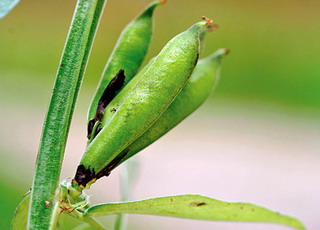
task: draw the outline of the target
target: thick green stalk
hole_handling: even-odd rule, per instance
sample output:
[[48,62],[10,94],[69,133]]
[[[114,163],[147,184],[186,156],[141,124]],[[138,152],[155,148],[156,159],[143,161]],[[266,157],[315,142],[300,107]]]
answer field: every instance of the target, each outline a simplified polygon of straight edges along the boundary
[[[87,41],[86,51],[83,58],[80,72],[80,76],[83,76],[85,72],[87,64],[89,57],[92,44],[94,40],[97,28],[104,8],[107,1],[108,0],[98,0],[97,3],[94,16],[92,23],[91,29],[89,34],[88,43]],[[81,86],[82,80],[82,78],[79,78],[77,85],[76,91],[78,92]],[[74,104],[76,103],[76,99],[72,101],[74,102]],[[72,108],[73,110],[75,106],[73,105]],[[70,122],[71,120],[71,115],[70,117]],[[76,95],[75,95],[76,97],[78,96]]]
[[45,121],[37,159],[34,179],[32,189],[29,215],[28,222],[28,229],[51,229],[55,227],[50,224],[55,215],[55,193],[58,187],[62,162],[72,115],[80,86],[91,48],[91,46],[103,7],[106,0],[78,0],[66,43],[60,63],[49,107]]

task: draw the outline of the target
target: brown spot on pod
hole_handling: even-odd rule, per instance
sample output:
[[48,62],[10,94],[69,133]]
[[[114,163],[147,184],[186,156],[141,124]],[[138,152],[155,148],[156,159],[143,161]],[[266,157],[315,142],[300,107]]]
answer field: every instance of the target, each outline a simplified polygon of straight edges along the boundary
[[200,206],[206,205],[206,203],[204,202],[191,202],[190,205],[191,206],[199,207]]
[[[93,129],[96,123],[97,122],[101,122],[104,112],[104,111],[107,106],[113,99],[117,94],[119,90],[123,87],[125,80],[124,70],[120,69],[118,73],[116,75],[110,82],[104,91],[98,103],[98,106],[96,110],[96,114],[94,118],[88,122],[88,132],[87,137],[90,138],[92,134]],[[96,132],[95,135],[97,134]]]
[[88,167],[87,170],[84,165],[79,165],[77,168],[76,174],[73,180],[75,180],[78,184],[83,186],[86,187],[86,186],[90,181],[99,179],[100,178],[104,176],[109,176],[111,172],[126,156],[128,152],[129,151],[124,151],[122,154],[117,157],[112,161],[105,167],[100,171],[97,173],[96,174],[94,168],[90,169],[92,168]]

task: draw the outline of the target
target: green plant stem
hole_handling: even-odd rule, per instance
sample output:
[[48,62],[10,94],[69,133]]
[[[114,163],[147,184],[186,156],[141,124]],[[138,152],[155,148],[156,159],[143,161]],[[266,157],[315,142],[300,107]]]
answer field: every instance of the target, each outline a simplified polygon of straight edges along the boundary
[[[83,76],[85,72],[87,64],[90,54],[91,47],[95,37],[97,28],[99,24],[100,18],[105,7],[107,0],[98,0],[97,3],[93,19],[92,24],[90,31],[86,48],[86,52],[85,52],[80,71],[80,76]],[[79,78],[77,84],[76,91],[78,92],[80,89],[82,81],[82,78]],[[74,104],[72,107],[73,111],[75,107],[76,100],[73,100]],[[77,93],[75,96],[77,97]]]
[[[129,196],[130,190],[129,185],[130,187],[129,181],[129,177],[128,172],[129,174],[128,163],[130,162],[127,162],[122,165],[122,166],[120,174],[120,178],[121,194],[121,199],[122,201],[126,201],[129,200]],[[121,214],[117,215],[115,222],[114,230],[124,230],[126,229],[127,215],[125,214]]]
[[51,221],[50,225],[51,229],[54,229],[55,230],[57,226],[59,218],[61,214],[59,206],[59,202],[55,202],[54,208],[53,209],[53,213],[52,217],[50,221]]
[[52,220],[56,218],[55,198],[56,192],[59,182],[61,167],[69,129],[72,116],[77,97],[79,91],[94,37],[101,13],[106,0],[78,0],[77,4],[59,67],[47,115],[44,124],[36,165],[35,174],[33,182],[27,229],[52,229],[55,227]]
[[[133,159],[131,159],[128,161],[122,164],[120,175],[121,196],[121,201],[127,201],[131,199],[132,191],[136,180],[138,176],[139,164],[139,162],[137,158]],[[122,213],[118,215],[115,221],[114,230],[125,230],[127,227],[127,214],[122,214]]]

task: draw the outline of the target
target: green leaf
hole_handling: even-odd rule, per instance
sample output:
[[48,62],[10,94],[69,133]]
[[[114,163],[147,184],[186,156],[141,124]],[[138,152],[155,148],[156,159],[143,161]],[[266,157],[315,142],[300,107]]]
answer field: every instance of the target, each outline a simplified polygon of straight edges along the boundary
[[1,0],[0,3],[0,18],[3,18],[5,16],[18,4],[19,0]]
[[305,230],[305,227],[296,219],[267,209],[262,207],[247,203],[237,203],[225,202],[204,196],[196,195],[180,195],[176,196],[162,197],[130,202],[110,203],[93,206],[86,211],[84,215],[87,216],[98,216],[111,215],[123,213],[153,215],[174,217],[194,219],[218,221],[252,222],[258,222],[275,223],[290,226],[297,229]]
[[11,229],[14,230],[21,230],[26,229],[28,216],[28,212],[30,199],[30,194],[31,193],[27,194],[18,206],[15,211],[15,212],[11,225]]

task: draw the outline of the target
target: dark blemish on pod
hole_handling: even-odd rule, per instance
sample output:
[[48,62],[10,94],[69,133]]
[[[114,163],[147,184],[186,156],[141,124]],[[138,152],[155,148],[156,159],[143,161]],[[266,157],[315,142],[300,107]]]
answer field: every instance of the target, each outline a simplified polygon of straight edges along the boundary
[[[93,119],[89,121],[88,126],[87,133],[87,137],[90,138],[92,134],[93,128],[96,122],[101,121],[103,117],[104,111],[107,106],[114,98],[117,94],[119,90],[123,87],[125,80],[124,70],[120,69],[118,73],[116,75],[110,82],[104,91],[98,103],[98,106],[96,110],[96,114],[94,118]],[[97,131],[95,135],[99,134],[98,133]]]
[[99,116],[103,115],[103,113],[106,107],[112,100],[116,95],[119,90],[123,87],[125,79],[124,70],[122,69],[120,69],[118,73],[116,75],[110,82],[103,93],[98,103],[98,107],[96,113],[96,117],[101,118],[103,118]]
[[86,187],[86,186],[90,181],[99,179],[100,178],[104,176],[109,176],[111,172],[126,156],[128,152],[129,151],[124,151],[122,154],[117,157],[112,161],[105,167],[100,171],[97,173],[96,174],[94,168],[91,169],[90,166],[86,169],[84,165],[82,165],[82,164],[77,167],[76,175],[75,175],[74,179],[78,184],[83,186]]
[[173,202],[173,199],[171,197],[170,202]]
[[104,176],[109,176],[112,170],[118,166],[121,161],[127,156],[128,151],[124,151],[114,159],[105,167],[99,172],[96,174],[95,179],[98,179]]
[[[123,151],[113,160],[101,171],[103,171],[107,172],[109,175],[111,171],[117,167],[120,163],[127,155],[129,151],[129,149],[128,149],[124,151]],[[105,175],[103,175],[99,177],[96,178],[98,179],[103,176]]]
[[91,171],[90,166],[87,170],[85,167],[85,166],[81,164],[77,168],[76,174],[74,178],[74,179],[78,184],[83,186],[85,187],[87,183],[91,181],[91,180],[95,178],[95,172],[93,168]]
[[191,206],[199,207],[200,206],[206,205],[206,203],[204,202],[191,202],[190,205]]
[[100,122],[97,126],[95,134],[96,137],[98,134],[102,129],[100,126],[101,126],[101,124]]
[[89,121],[87,128],[87,137],[89,140],[92,134],[93,128],[95,124],[97,121],[94,119],[93,119]]

